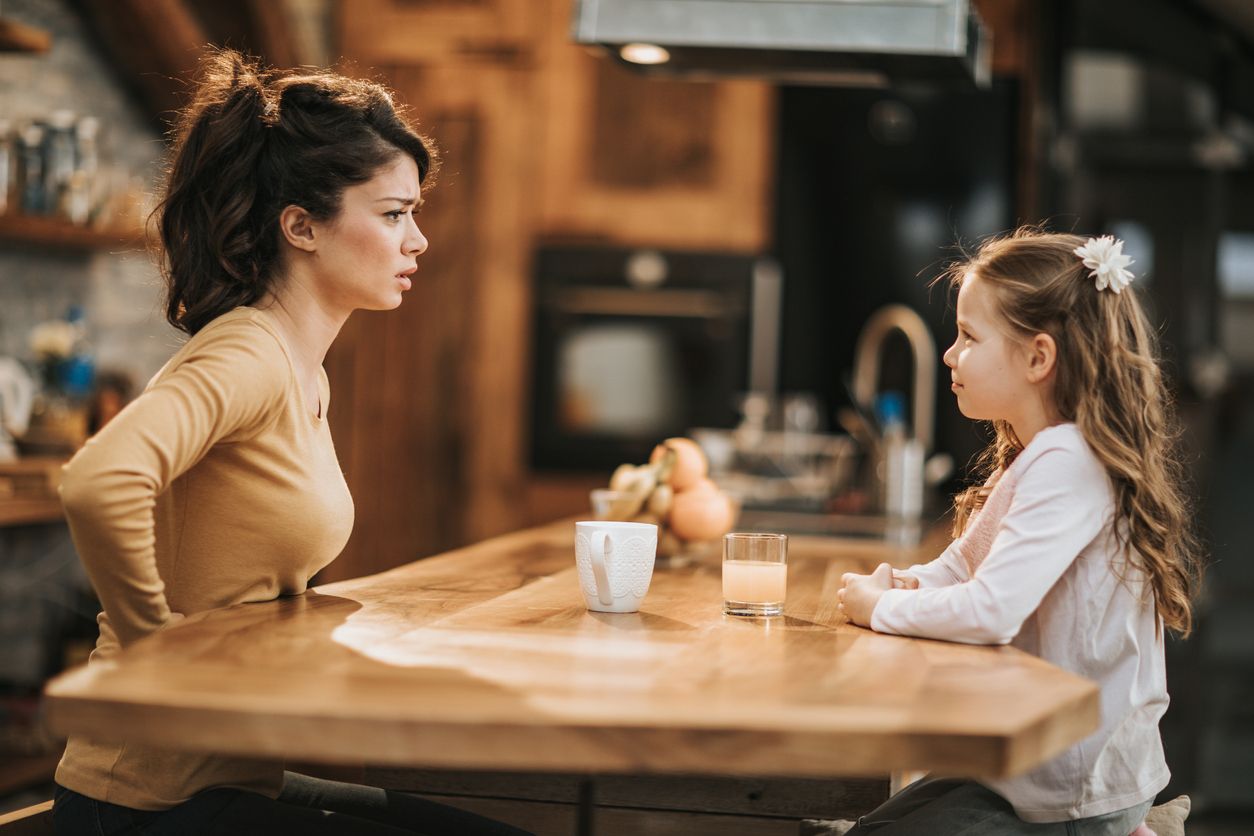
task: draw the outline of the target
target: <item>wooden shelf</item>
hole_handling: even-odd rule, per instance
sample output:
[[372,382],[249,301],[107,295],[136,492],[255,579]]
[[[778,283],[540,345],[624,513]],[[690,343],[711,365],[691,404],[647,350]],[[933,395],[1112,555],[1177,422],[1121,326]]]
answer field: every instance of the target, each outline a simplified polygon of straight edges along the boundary
[[61,502],[56,498],[6,498],[0,500],[0,527],[18,525],[52,523],[64,520]]
[[61,468],[67,457],[49,456],[31,456],[8,462],[0,463],[0,488],[4,489],[0,499],[0,526],[48,523],[57,522],[63,519],[62,507],[57,493]]
[[0,52],[15,52],[38,53],[46,52],[50,48],[51,42],[51,36],[46,32],[40,29],[8,19],[0,19]]
[[18,215],[0,216],[0,241],[32,248],[57,248],[78,251],[113,250],[130,250],[142,248],[144,244],[144,230],[137,228],[99,228],[74,225],[61,218]]

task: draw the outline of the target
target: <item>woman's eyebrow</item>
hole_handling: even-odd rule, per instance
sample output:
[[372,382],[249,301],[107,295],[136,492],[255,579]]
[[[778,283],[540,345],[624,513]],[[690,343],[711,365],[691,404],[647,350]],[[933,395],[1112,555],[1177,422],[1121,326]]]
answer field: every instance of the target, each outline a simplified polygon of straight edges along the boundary
[[425,205],[425,199],[416,200],[411,197],[384,197],[376,200],[375,202],[387,202],[392,201],[401,203],[405,205],[414,205],[420,208]]

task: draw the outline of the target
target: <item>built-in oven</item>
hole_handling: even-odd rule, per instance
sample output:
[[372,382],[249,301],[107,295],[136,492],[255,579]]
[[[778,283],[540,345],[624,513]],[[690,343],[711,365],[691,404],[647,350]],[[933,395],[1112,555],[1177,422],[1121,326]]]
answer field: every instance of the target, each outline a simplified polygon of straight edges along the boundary
[[775,387],[782,277],[772,259],[738,254],[550,246],[540,248],[535,258],[531,462],[536,470],[607,470],[623,462],[644,462],[656,442],[696,427],[733,427],[738,420],[740,401],[746,391],[772,392]]

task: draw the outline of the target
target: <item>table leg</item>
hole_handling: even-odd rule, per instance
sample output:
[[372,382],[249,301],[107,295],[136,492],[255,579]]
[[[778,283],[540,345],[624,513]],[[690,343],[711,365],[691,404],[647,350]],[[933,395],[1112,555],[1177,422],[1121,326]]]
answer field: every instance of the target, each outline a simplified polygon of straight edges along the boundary
[[594,782],[591,778],[580,779],[578,790],[577,821],[576,832],[577,836],[594,836],[594,827],[595,801],[594,796]]

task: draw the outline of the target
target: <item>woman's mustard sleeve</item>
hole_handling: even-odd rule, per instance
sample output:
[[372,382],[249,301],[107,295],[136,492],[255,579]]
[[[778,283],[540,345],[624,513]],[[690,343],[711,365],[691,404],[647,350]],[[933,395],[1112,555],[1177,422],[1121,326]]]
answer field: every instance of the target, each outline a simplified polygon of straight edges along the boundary
[[236,320],[211,326],[198,334],[147,389],[102,429],[65,465],[60,493],[75,546],[120,643],[124,646],[161,627],[171,615],[158,571],[155,552],[154,509],[156,497],[175,479],[195,465],[215,445],[254,437],[278,418],[293,379],[287,358],[274,335],[250,320]]

